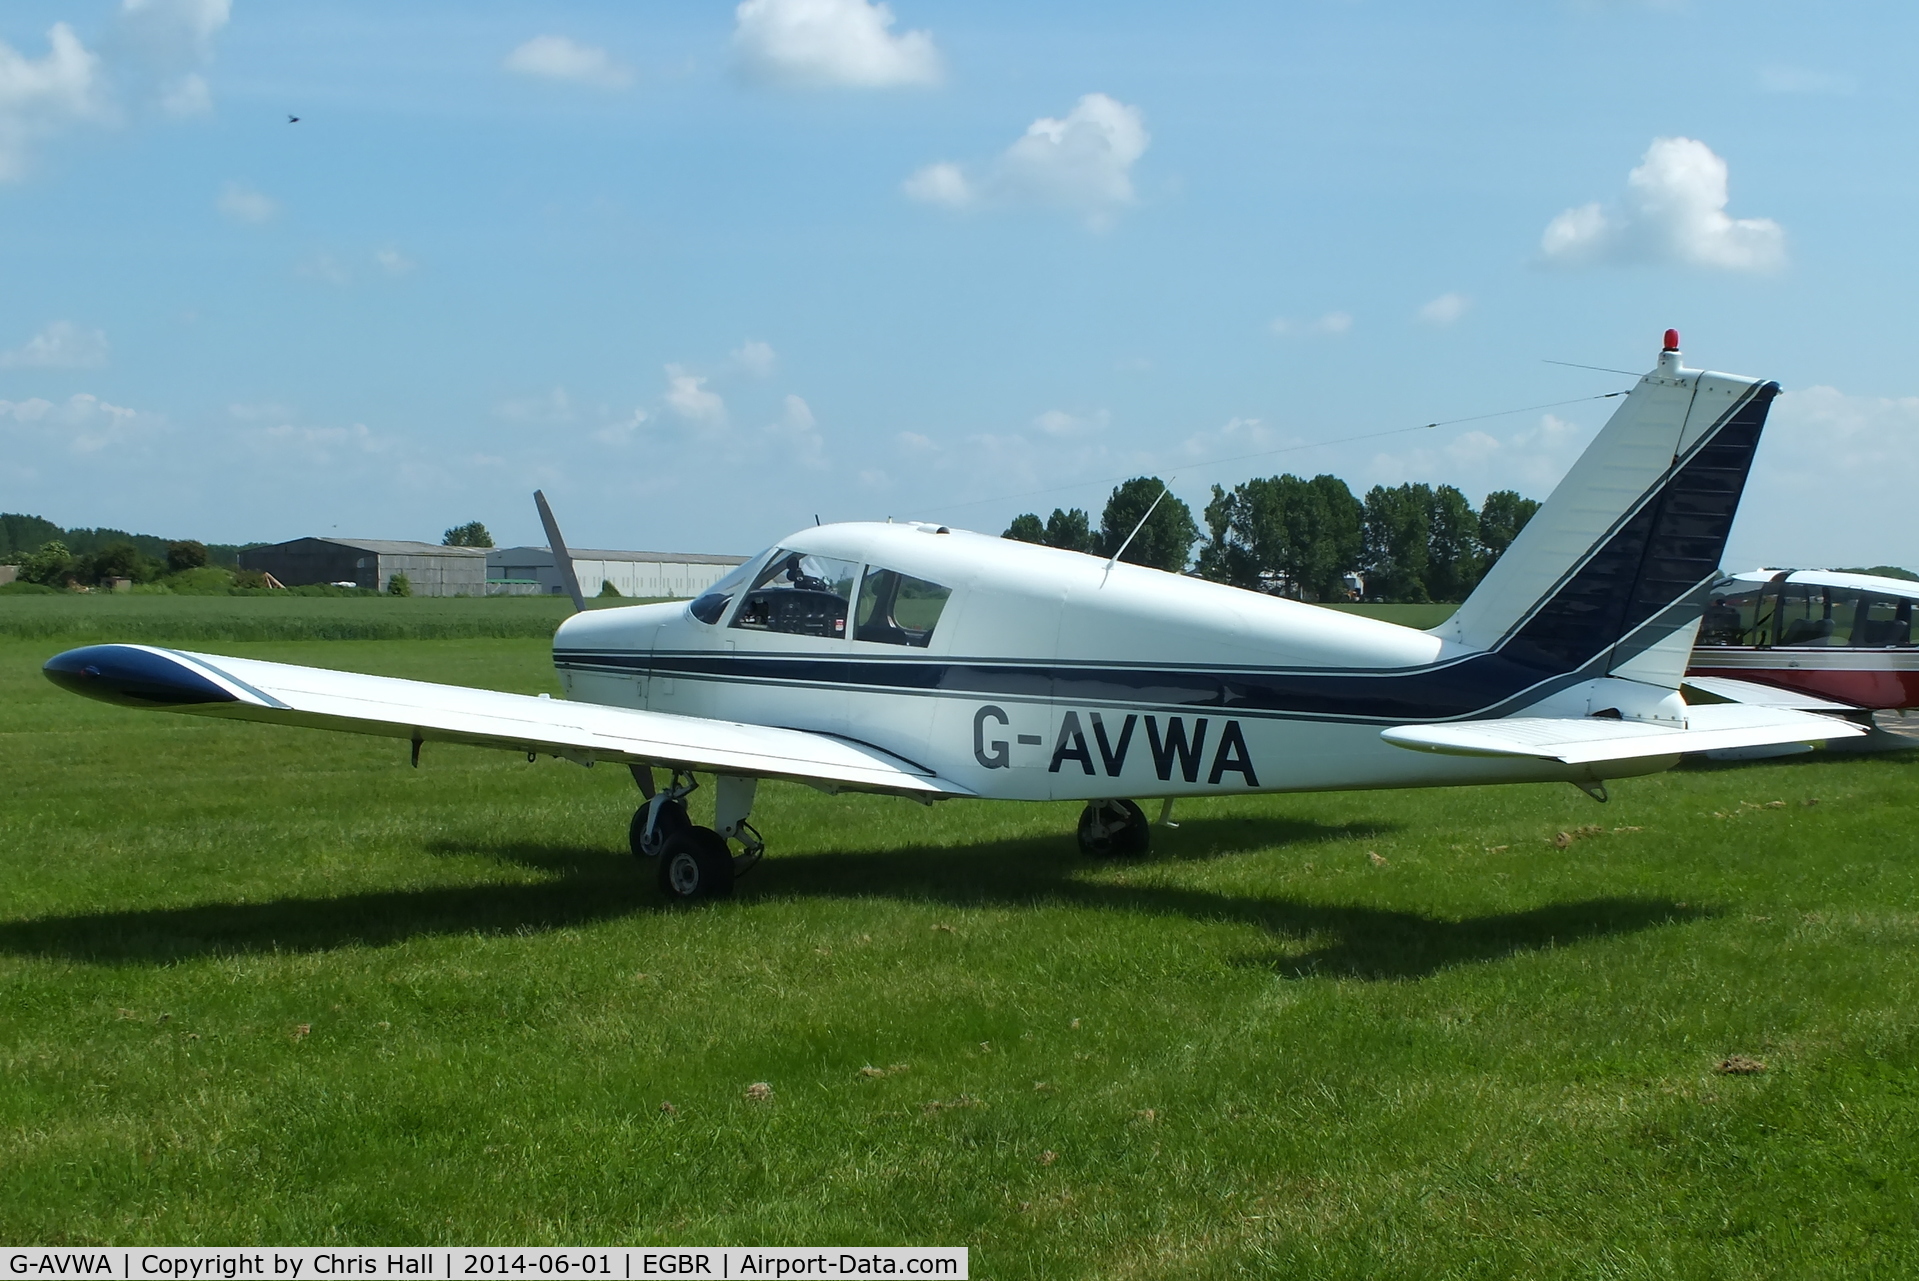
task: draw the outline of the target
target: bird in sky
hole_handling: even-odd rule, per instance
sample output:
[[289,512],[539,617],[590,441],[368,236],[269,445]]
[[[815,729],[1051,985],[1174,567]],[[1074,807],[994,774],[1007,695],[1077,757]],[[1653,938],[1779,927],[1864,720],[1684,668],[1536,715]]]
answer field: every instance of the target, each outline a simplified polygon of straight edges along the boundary
[[288,113],[287,120],[289,124],[300,122],[300,117]]

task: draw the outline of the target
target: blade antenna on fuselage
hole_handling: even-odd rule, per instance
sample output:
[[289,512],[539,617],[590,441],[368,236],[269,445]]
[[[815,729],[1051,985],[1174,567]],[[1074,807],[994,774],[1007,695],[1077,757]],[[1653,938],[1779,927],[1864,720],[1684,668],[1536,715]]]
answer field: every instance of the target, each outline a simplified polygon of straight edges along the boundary
[[1136,525],[1106,564],[1104,573],[1108,575],[1123,553],[1142,529],[1157,507],[1169,491],[1169,482],[1162,482],[1162,490]]
[[554,559],[556,569],[578,612],[586,609],[584,596],[579,584],[571,556],[562,537],[550,507],[542,491],[536,490],[534,496],[536,504]]

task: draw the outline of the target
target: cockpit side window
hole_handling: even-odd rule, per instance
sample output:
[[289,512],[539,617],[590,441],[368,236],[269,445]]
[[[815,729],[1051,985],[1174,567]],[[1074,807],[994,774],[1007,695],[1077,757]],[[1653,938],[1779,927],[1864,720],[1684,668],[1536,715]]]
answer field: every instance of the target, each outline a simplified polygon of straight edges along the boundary
[[868,566],[861,583],[855,618],[855,640],[919,647],[927,647],[951,593],[950,588],[885,569]]
[[844,638],[854,579],[859,571],[857,563],[782,549],[775,552],[745,593],[730,626],[741,629],[832,638]]
[[1781,597],[1777,645],[1784,647],[1825,646],[1844,643],[1844,633],[1836,635],[1837,625],[1842,620],[1835,617],[1832,589],[1816,585],[1797,583],[1787,583]]
[[1774,598],[1764,595],[1768,584],[1726,580],[1713,587],[1699,634],[1699,644],[1715,646],[1754,646],[1767,644],[1771,641],[1772,607]]
[[697,620],[710,625],[718,623],[730,602],[751,574],[760,558],[754,557],[741,564],[709,587],[690,604],[689,611]]

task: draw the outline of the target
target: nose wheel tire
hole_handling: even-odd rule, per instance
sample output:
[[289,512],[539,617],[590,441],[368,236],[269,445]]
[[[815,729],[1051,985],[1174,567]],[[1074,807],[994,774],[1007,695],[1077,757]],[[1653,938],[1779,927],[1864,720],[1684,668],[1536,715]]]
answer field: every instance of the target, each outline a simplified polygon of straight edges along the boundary
[[734,867],[732,855],[724,838],[709,827],[688,826],[665,841],[659,857],[659,884],[668,898],[681,903],[729,897],[733,893]]
[[635,813],[629,827],[630,850],[635,857],[648,858],[658,856],[672,837],[688,829],[691,825],[683,802],[669,800],[661,803],[651,839],[647,839],[646,830],[650,804],[643,804]]
[[1109,858],[1144,854],[1150,845],[1150,827],[1141,809],[1129,799],[1090,802],[1083,810],[1078,823],[1077,836],[1081,851],[1090,857]]

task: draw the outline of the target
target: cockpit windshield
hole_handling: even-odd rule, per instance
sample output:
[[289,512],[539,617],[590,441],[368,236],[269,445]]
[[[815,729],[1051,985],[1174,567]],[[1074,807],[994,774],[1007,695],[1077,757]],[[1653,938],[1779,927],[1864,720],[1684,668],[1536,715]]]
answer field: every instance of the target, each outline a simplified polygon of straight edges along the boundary
[[702,623],[717,624],[732,599],[746,581],[761,558],[753,557],[740,565],[709,587],[690,604],[689,612]]
[[844,638],[853,584],[858,574],[858,563],[782,549],[775,552],[747,590],[731,624],[734,628],[834,638]]

